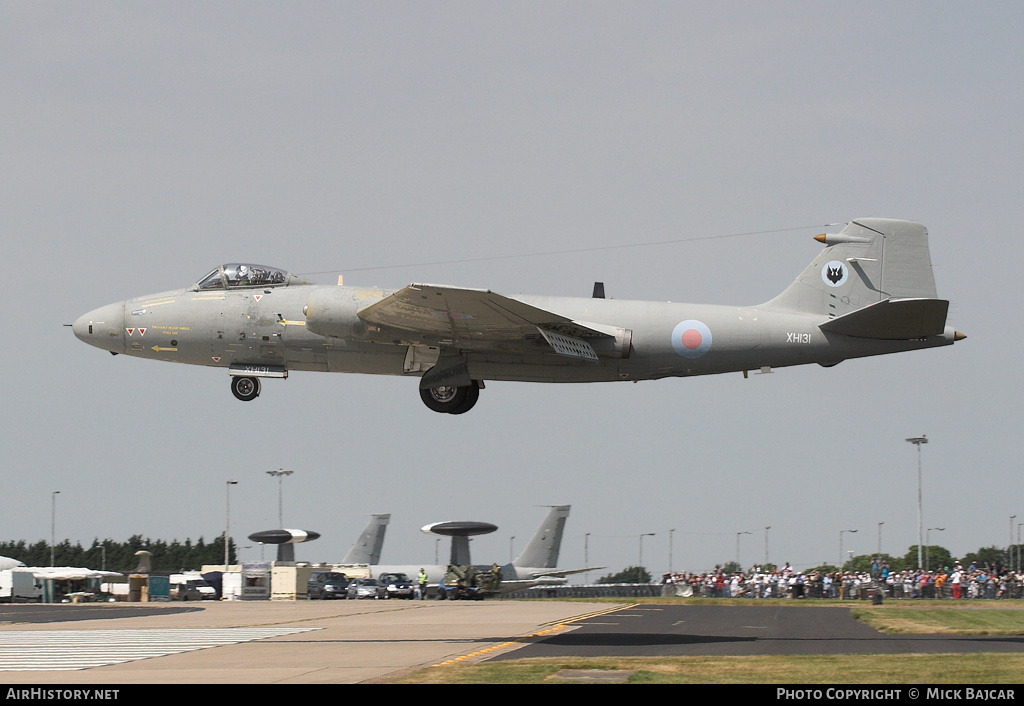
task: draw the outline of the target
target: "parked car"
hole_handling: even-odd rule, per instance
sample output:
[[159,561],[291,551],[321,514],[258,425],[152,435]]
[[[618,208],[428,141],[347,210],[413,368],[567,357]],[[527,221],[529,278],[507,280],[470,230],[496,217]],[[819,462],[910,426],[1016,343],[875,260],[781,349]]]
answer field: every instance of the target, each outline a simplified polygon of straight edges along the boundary
[[307,583],[307,596],[309,600],[320,599],[343,599],[347,597],[346,590],[351,580],[343,573],[327,571],[318,571],[311,574]]
[[350,582],[347,588],[347,598],[352,599],[377,598],[377,581],[372,578],[358,578]]
[[405,573],[381,573],[378,579],[377,586],[377,597],[381,599],[400,598],[413,599],[415,592],[413,585]]

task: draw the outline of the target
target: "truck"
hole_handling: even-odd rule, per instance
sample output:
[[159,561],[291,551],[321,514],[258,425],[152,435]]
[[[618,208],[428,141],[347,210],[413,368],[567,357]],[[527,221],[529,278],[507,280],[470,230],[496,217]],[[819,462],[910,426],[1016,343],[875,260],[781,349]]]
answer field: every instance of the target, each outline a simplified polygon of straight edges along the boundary
[[496,566],[489,570],[483,570],[471,565],[449,565],[448,569],[438,587],[438,600],[481,600],[486,597],[496,595],[501,581],[500,569]]
[[184,601],[207,600],[217,600],[216,589],[205,580],[199,572],[185,572],[169,575],[169,591],[172,599]]
[[8,603],[25,602],[42,602],[42,587],[31,570],[23,569],[9,569],[0,571],[0,602]]

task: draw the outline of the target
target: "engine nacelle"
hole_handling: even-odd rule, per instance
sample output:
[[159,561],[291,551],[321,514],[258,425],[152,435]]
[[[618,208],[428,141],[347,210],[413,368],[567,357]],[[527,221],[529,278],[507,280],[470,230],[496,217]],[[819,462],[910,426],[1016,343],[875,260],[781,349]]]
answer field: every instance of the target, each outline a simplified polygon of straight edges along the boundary
[[[317,288],[311,293],[303,310],[306,318],[306,328],[313,333],[327,337],[343,339],[365,339],[367,335],[367,326],[355,313],[373,301],[368,297],[358,295],[361,290],[341,289],[334,290]],[[383,292],[379,292],[376,298],[383,296]]]

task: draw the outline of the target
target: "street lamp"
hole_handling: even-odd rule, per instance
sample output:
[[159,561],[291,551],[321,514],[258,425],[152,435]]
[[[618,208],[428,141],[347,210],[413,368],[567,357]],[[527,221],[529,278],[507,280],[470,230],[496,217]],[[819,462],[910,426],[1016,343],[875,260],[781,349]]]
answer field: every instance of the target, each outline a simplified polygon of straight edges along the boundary
[[227,573],[229,562],[229,540],[230,518],[230,486],[239,483],[234,480],[228,480],[226,483],[226,524],[224,536],[224,573]]
[[878,548],[877,552],[878,556],[878,560],[881,561],[882,531],[882,525],[884,525],[884,521],[880,521],[878,524]]
[[[591,533],[587,532],[584,536],[585,543],[584,544],[584,562],[585,568],[589,568],[589,537]],[[584,575],[585,584],[589,585],[589,570]]]
[[766,571],[769,564],[769,548],[768,533],[772,526],[765,526],[765,559],[764,566]]
[[279,469],[266,471],[267,474],[278,479],[279,483],[279,522],[278,527],[283,529],[283,524],[282,481],[284,476],[290,475],[295,471],[289,470]]
[[736,564],[738,569],[742,569],[740,562],[740,536],[744,534],[753,534],[749,531],[736,532]]
[[840,562],[838,569],[841,571],[844,563],[842,558],[843,556],[843,534],[846,532],[855,533],[859,531],[856,529],[849,529],[845,530],[840,530],[839,535]]
[[669,574],[673,573],[673,533],[675,532],[675,528],[669,530]]
[[905,439],[908,442],[913,444],[917,447],[918,465],[918,565],[919,569],[923,565],[922,558],[923,523],[922,516],[922,493],[921,452],[921,446],[929,442],[925,434],[918,437],[913,437]]
[[1021,525],[1024,525],[1024,523],[1017,523],[1017,571],[1021,571]]
[[[643,549],[643,538],[646,536],[655,536],[655,533],[644,533],[639,535],[639,553],[638,568],[643,568],[643,561],[642,557]],[[639,577],[639,571],[638,574]]]
[[513,560],[513,544],[515,537],[514,535],[510,536],[509,545],[509,563],[511,564]]
[[928,528],[926,536],[926,551],[924,568],[926,572],[930,570],[930,530],[944,531],[945,528],[937,527],[932,528]]
[[50,564],[52,568],[55,564],[55,507],[56,495],[60,493],[60,491],[53,491],[51,495],[51,525]]
[[1010,535],[1008,551],[1008,563],[1011,568],[1013,567],[1013,521],[1016,517],[1016,514],[1010,516],[1009,520],[1010,526]]

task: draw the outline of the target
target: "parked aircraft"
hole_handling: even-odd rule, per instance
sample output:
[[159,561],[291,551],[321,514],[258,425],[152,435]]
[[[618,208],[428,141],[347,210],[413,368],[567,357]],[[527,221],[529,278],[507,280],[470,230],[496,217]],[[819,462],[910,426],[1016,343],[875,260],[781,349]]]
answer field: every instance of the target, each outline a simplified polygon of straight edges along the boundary
[[23,562],[7,557],[0,556],[0,570],[4,570],[23,567],[26,565]]
[[[592,567],[576,569],[557,569],[557,564],[564,527],[571,505],[552,506],[538,529],[522,552],[511,562],[500,567],[502,578],[500,593],[506,593],[538,585],[559,585],[564,583],[568,575],[599,569],[604,567]],[[433,565],[418,564],[414,565],[372,565],[368,567],[371,576],[376,577],[383,573],[404,573],[414,582],[421,569],[427,574],[429,587],[435,587],[441,581],[448,569],[448,564]],[[456,552],[469,563],[468,549],[458,548]],[[364,540],[367,532],[375,525],[372,519],[357,544]],[[477,564],[480,569],[491,570],[492,564]],[[383,542],[383,525],[378,524],[380,541]],[[347,562],[335,567],[338,571],[345,571]]]
[[777,297],[761,305],[740,307],[604,299],[602,284],[591,298],[504,296],[487,290],[415,283],[397,291],[316,284],[277,268],[238,263],[219,266],[190,287],[117,302],[86,313],[72,325],[77,338],[111,353],[228,369],[233,395],[247,402],[260,395],[262,378],[285,378],[295,370],[418,376],[421,400],[433,411],[460,415],[474,406],[486,380],[553,382],[635,381],[756,370],[813,363],[828,367],[847,359],[949,345],[965,336],[945,324],[949,301],[937,299],[925,227],[913,222],[865,217],[851,222],[840,232],[815,237],[826,246],[797,279]]
[[342,561],[346,564],[378,564],[380,559],[386,529],[390,519],[390,514],[373,514],[365,528]]

